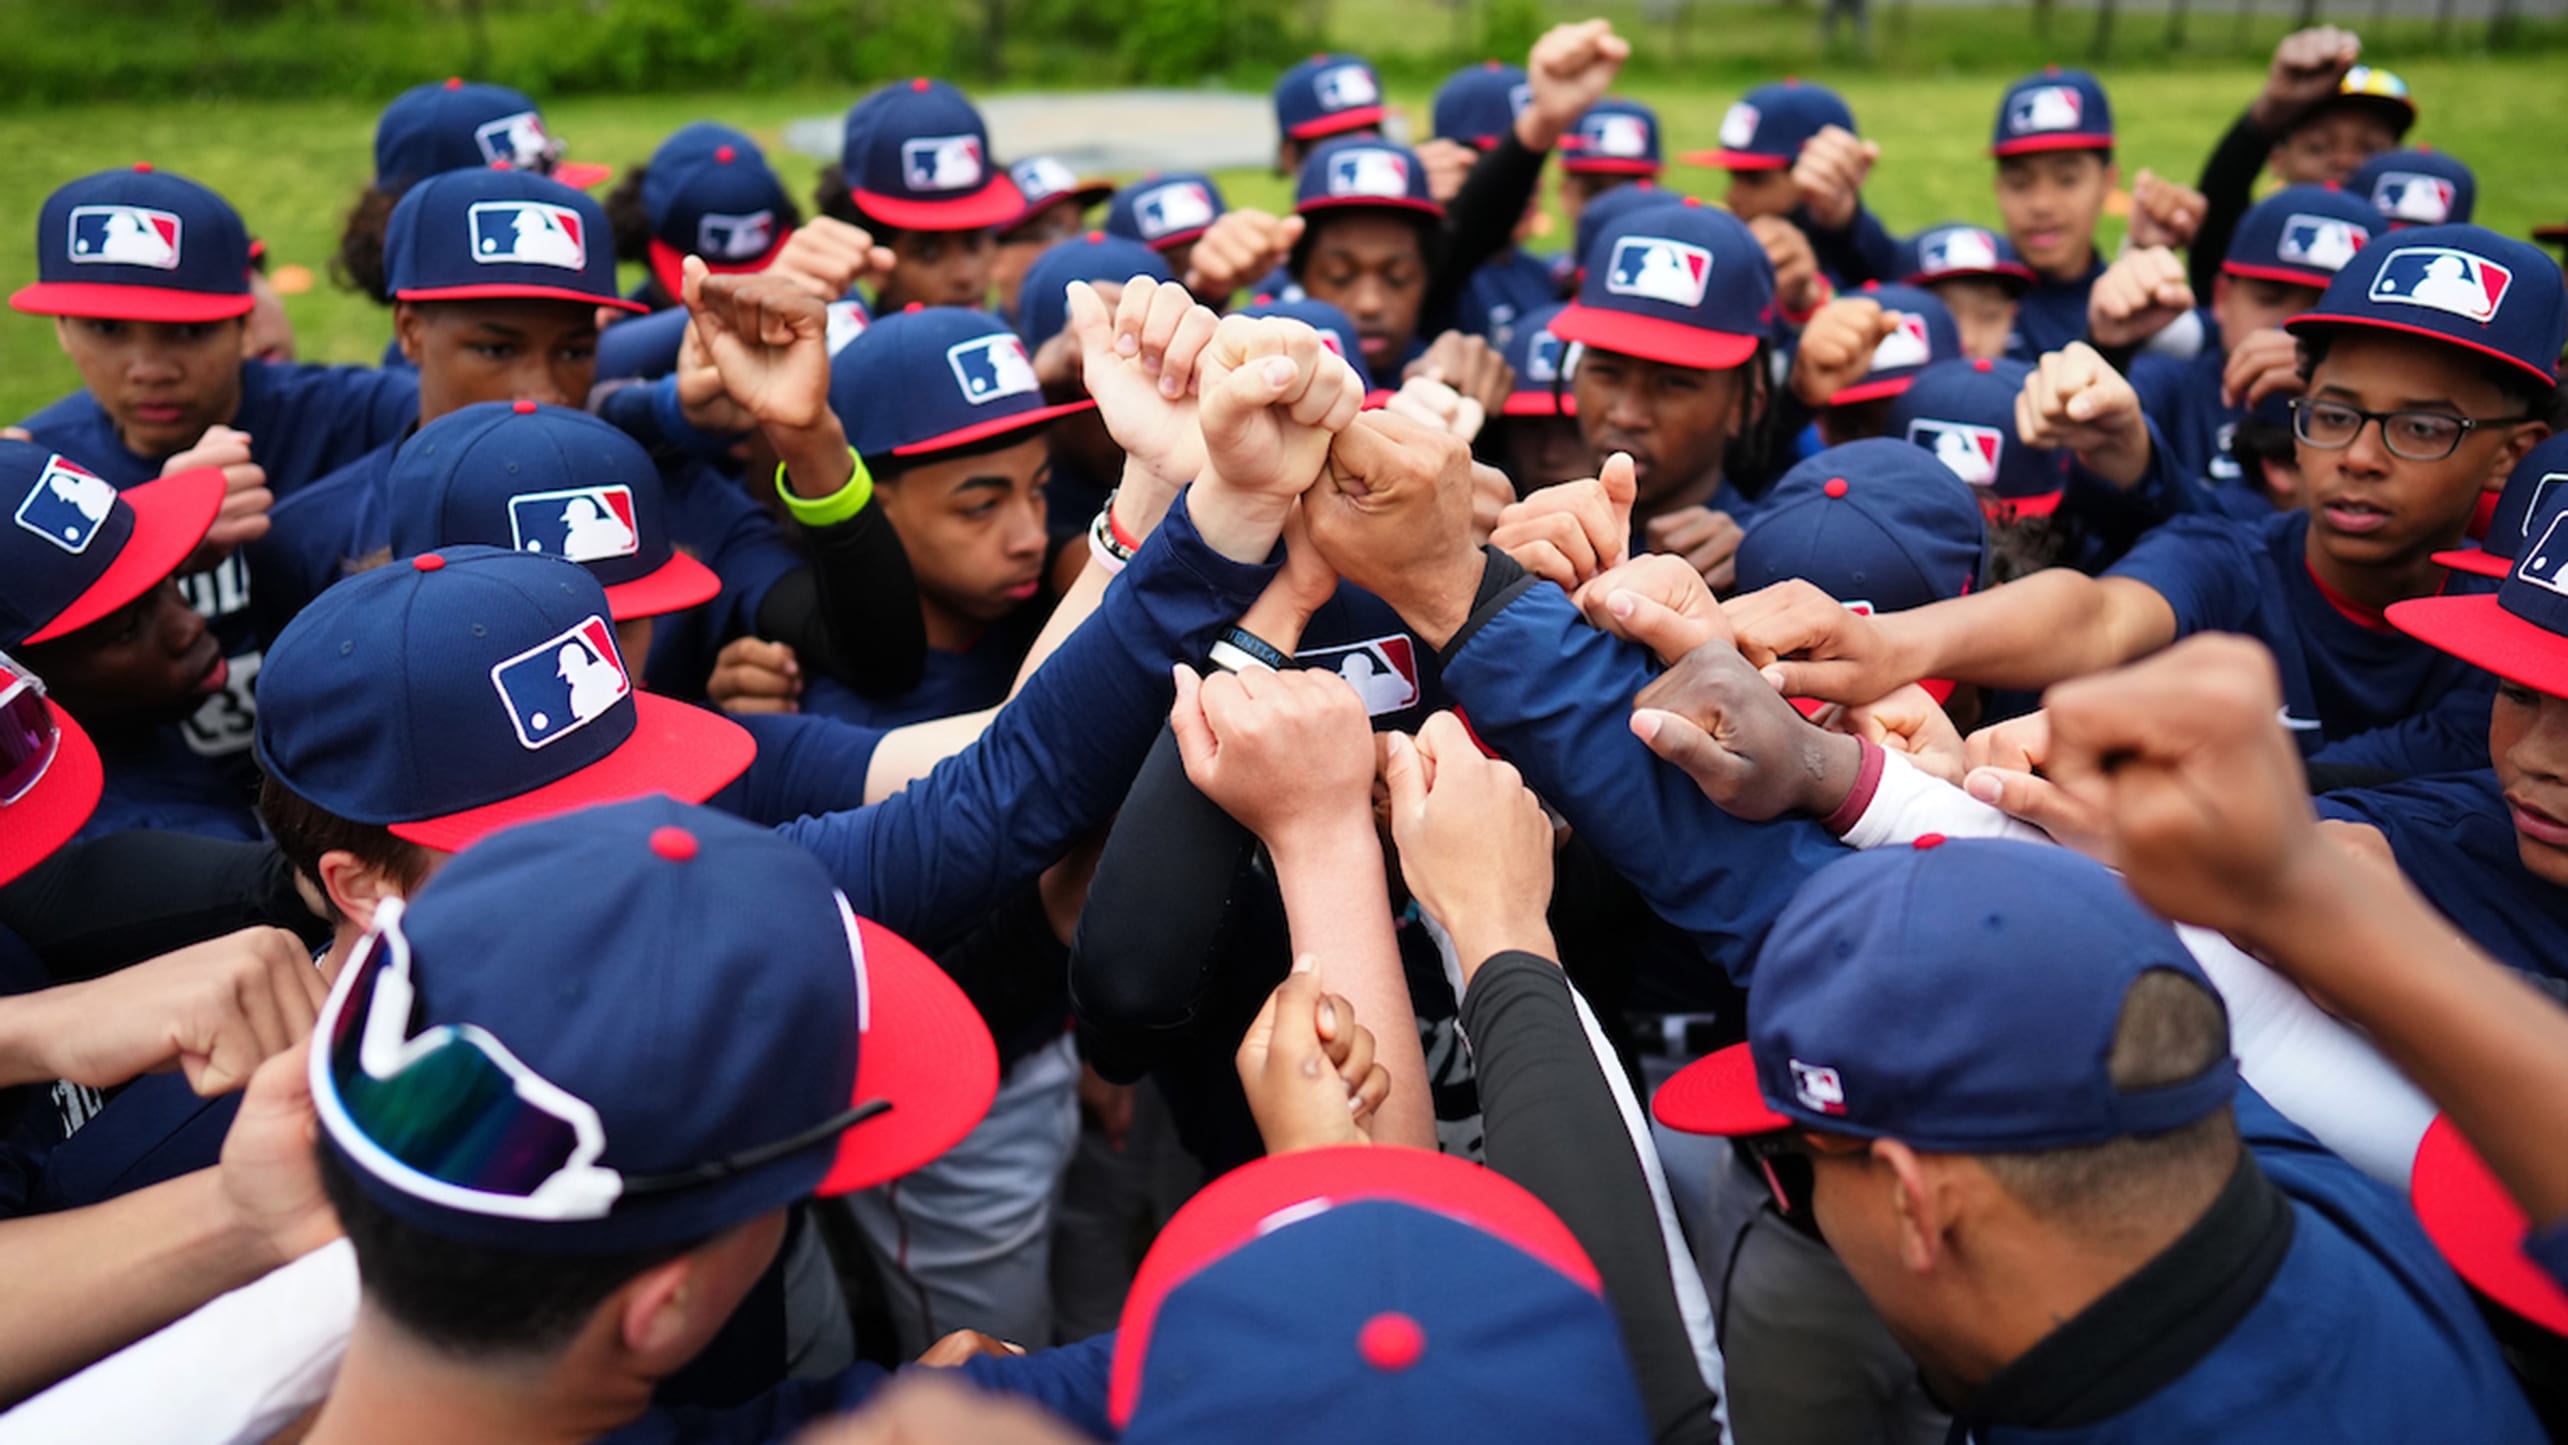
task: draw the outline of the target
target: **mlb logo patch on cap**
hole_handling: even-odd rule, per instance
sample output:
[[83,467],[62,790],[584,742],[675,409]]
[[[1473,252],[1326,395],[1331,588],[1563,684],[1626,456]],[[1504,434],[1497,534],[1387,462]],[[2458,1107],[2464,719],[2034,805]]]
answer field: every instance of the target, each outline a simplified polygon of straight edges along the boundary
[[828,352],[833,357],[863,333],[871,323],[862,301],[845,299],[830,304],[826,309],[826,344]]
[[50,460],[15,512],[17,525],[74,556],[85,552],[108,518],[117,496],[112,484],[57,454]]
[[1704,301],[1713,260],[1710,250],[1683,242],[1655,236],[1633,236],[1617,239],[1607,270],[1607,285],[1609,292],[1693,308]]
[[973,189],[983,184],[984,174],[980,137],[966,134],[904,140],[901,151],[904,180],[911,191],[946,192]]
[[2371,237],[2366,228],[2338,218],[2295,213],[2287,218],[2277,250],[2280,258],[2286,261],[2332,272],[2342,269]]
[[542,748],[572,734],[609,711],[632,693],[629,678],[615,647],[610,624],[603,616],[593,615],[581,623],[493,667],[490,677],[514,725],[519,743],[529,750]]
[[1379,85],[1370,68],[1360,63],[1348,63],[1322,70],[1311,79],[1314,97],[1322,110],[1335,111],[1375,105],[1380,101]]
[[539,114],[531,109],[487,122],[476,129],[475,138],[486,163],[504,163],[520,169],[535,169],[546,159],[552,143]]
[[1334,197],[1359,196],[1401,198],[1407,195],[1409,184],[1409,167],[1407,158],[1389,150],[1362,148],[1339,153],[1330,159],[1328,174],[1328,194]]
[[68,255],[74,263],[135,265],[174,271],[181,262],[182,219],[167,211],[128,205],[92,205],[72,208],[69,219]]
[[2553,514],[2549,525],[2538,540],[2526,548],[2517,564],[2514,575],[2518,580],[2538,586],[2552,593],[2568,596],[2568,536],[2562,536],[2562,527],[2568,527],[2568,513]]
[[1804,1107],[1829,1115],[1844,1115],[1847,1111],[1845,1090],[1839,1071],[1830,1067],[1814,1066],[1792,1058],[1788,1063],[1797,1097]]
[[1581,125],[1582,151],[1591,156],[1619,159],[1647,158],[1651,151],[1650,125],[1645,117],[1629,113],[1591,113]]
[[1894,311],[1887,314],[1895,329],[1879,343],[1870,363],[1870,370],[1877,371],[1899,367],[1916,367],[1925,365],[1931,358],[1926,319],[1913,313]]
[[1990,487],[1995,483],[2006,440],[1996,428],[1918,418],[1910,423],[1906,440],[1929,451],[1954,474],[1975,487]]
[[760,210],[746,215],[707,213],[699,217],[697,253],[709,261],[748,261],[765,254],[775,243],[775,213],[771,210]]
[[1724,148],[1743,149],[1753,142],[1760,118],[1759,108],[1744,102],[1737,102],[1728,108],[1719,127],[1718,137]]
[[639,548],[634,506],[630,489],[620,484],[522,494],[509,500],[509,514],[515,549],[583,563],[636,554]]
[[2377,177],[2371,191],[2371,202],[2383,215],[2393,220],[2417,224],[2442,224],[2450,219],[2457,190],[2452,182],[2440,177],[2409,172],[2391,171]]
[[1957,228],[1936,233],[1920,245],[1921,269],[1928,272],[1983,270],[1996,266],[1999,259],[1992,234],[1975,228]]
[[1295,655],[1306,669],[1334,672],[1354,689],[1374,718],[1397,713],[1417,705],[1421,692],[1413,640],[1405,634],[1394,634],[1334,647],[1308,649]]
[[577,211],[565,206],[529,200],[475,202],[468,210],[473,259],[482,264],[540,265],[581,272],[587,265],[583,219]]
[[1548,329],[1534,332],[1528,343],[1527,364],[1523,370],[1523,380],[1550,384],[1574,369],[1579,347],[1574,343],[1566,345]]
[[1017,163],[1010,168],[1010,177],[1029,205],[1038,204],[1053,197],[1079,189],[1077,175],[1055,157],[1038,156]]
[[1040,385],[1021,339],[1013,333],[1004,332],[957,344],[947,351],[947,360],[965,398],[977,407],[1003,397],[1039,393]]
[[2063,85],[2035,87],[2017,95],[2009,102],[2007,123],[2010,134],[2025,135],[2077,130],[2083,120],[2083,99],[2074,88]]
[[2372,282],[2368,296],[2374,301],[2433,308],[2485,324],[2496,318],[2514,278],[2509,268],[2472,253],[2447,247],[2403,247],[2388,254]]
[[1144,192],[1135,203],[1135,219],[1143,241],[1151,242],[1181,231],[1199,230],[1209,226],[1216,217],[1214,202],[1206,187],[1197,182],[1185,181],[1166,184]]

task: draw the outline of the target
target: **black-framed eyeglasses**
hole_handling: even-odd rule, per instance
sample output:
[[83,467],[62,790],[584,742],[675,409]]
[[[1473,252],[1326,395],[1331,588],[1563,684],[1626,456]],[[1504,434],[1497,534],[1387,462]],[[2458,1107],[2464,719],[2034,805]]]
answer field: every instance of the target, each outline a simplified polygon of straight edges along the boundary
[[2407,460],[2429,462],[2449,458],[2469,432],[2484,427],[2515,425],[2531,420],[2530,416],[2471,418],[2433,410],[2372,411],[2329,400],[2296,397],[2289,402],[2296,437],[2303,443],[2325,450],[2345,449],[2355,441],[2366,424],[2379,422],[2384,443],[2392,455]]

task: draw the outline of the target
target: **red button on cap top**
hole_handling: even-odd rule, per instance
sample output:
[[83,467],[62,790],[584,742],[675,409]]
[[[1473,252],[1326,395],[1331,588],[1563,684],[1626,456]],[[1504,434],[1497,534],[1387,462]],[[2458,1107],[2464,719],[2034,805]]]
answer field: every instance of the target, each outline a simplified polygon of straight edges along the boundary
[[152,172],[154,168],[151,162],[135,162],[132,168],[134,172],[147,174]]
[[664,826],[654,830],[649,839],[650,848],[660,858],[674,862],[685,862],[695,858],[699,846],[696,837],[686,829],[675,826]]
[[1918,850],[1929,850],[1940,846],[1948,841],[1946,836],[1940,833],[1931,832],[1919,835],[1913,842],[1913,847]]
[[535,401],[522,399],[514,402],[511,408],[515,414],[524,415],[535,413],[538,409],[538,405]]
[[1412,1318],[1402,1313],[1386,1312],[1372,1317],[1361,1327],[1358,1342],[1360,1355],[1372,1367],[1387,1372],[1406,1371],[1422,1357],[1426,1342],[1422,1327]]
[[464,83],[460,76],[450,76],[443,82],[444,88],[451,91],[460,89]]
[[412,564],[415,570],[422,572],[432,572],[440,570],[446,565],[446,559],[434,552],[423,554],[413,559]]
[[1976,358],[1972,363],[1975,370],[1984,373],[1991,372],[1993,368],[1993,360],[1988,358]]
[[1843,498],[1848,492],[1848,482],[1842,477],[1828,479],[1823,485],[1823,493],[1830,498]]
[[714,155],[717,162],[723,164],[730,164],[735,160],[736,156],[735,148],[727,144],[718,147]]

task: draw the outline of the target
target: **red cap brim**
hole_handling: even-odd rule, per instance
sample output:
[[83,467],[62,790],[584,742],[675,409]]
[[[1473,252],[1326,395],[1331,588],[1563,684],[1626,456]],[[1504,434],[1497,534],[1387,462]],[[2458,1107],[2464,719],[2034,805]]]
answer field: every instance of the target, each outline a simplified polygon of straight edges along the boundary
[[[683,262],[687,254],[655,238],[647,245],[647,263],[655,281],[666,295],[676,301],[683,293]],[[790,228],[781,232],[767,250],[757,257],[747,261],[725,262],[705,261],[710,274],[753,274],[767,269],[793,234]]]
[[1984,513],[1993,519],[2003,521],[2018,517],[2049,517],[2056,513],[2064,498],[2065,491],[2010,498],[1985,489],[1973,488],[1979,497]]
[[1761,1094],[1748,1044],[1733,1044],[1687,1066],[1659,1088],[1652,1100],[1652,1114],[1661,1123],[1680,1132],[1731,1137],[1755,1135],[1798,1127],[1795,1121],[1769,1108]]
[[1298,140],[1313,140],[1359,130],[1378,128],[1386,117],[1386,109],[1379,105],[1337,111],[1287,130],[1288,137]]
[[1544,1263],[1592,1294],[1603,1291],[1596,1269],[1565,1224],[1531,1193],[1495,1171],[1429,1150],[1382,1147],[1342,1146],[1298,1151],[1256,1160],[1214,1181],[1184,1205],[1159,1233],[1133,1282],[1123,1310],[1109,1380],[1108,1418],[1119,1427],[1129,1423],[1137,1406],[1156,1316],[1173,1291],[1214,1263],[1307,1214],[1346,1204],[1373,1201],[1405,1203],[1462,1222]]
[[2308,271],[2278,266],[2266,266],[2224,261],[2220,269],[2222,275],[2251,278],[2323,291],[2332,279],[2333,273],[2312,270]]
[[605,183],[614,176],[613,168],[607,165],[564,161],[555,164],[548,174],[550,179],[577,190],[588,190]]
[[2108,133],[2081,133],[2056,134],[2025,138],[1991,146],[1990,155],[2001,158],[2017,155],[2066,150],[2111,150],[2115,145],[2114,137]]
[[959,1143],[985,1116],[995,1096],[999,1075],[996,1047],[977,1009],[939,966],[906,941],[877,924],[859,918],[857,932],[865,950],[866,1014],[852,1101],[887,1100],[892,1108],[851,1128],[840,1139],[835,1162],[815,1191],[825,1198],[868,1188],[917,1169]]
[[1092,398],[1076,402],[1042,407],[986,421],[894,448],[893,456],[907,457],[954,449],[1014,431],[1040,426],[1070,414],[1094,408],[1097,404]]
[[460,301],[502,299],[560,300],[621,310],[635,314],[649,314],[649,305],[619,296],[604,296],[574,288],[531,285],[490,284],[467,286],[405,289],[394,293],[394,299],[400,301]]
[[634,732],[609,755],[573,774],[524,794],[445,816],[387,825],[389,832],[407,841],[448,852],[459,851],[488,834],[519,824],[594,805],[664,794],[688,803],[701,803],[746,771],[755,755],[751,734],[730,719],[712,711],[637,691],[633,697],[637,715]]
[[122,491],[119,496],[136,514],[133,531],[105,571],[69,606],[24,641],[40,643],[63,637],[97,621],[143,595],[172,574],[205,537],[221,507],[226,488],[220,468],[197,468]]
[[1658,318],[1600,309],[1575,301],[1556,316],[1549,328],[1556,338],[1665,364],[1707,370],[1727,369],[1745,363],[1755,350],[1760,338],[1699,328]]
[[21,313],[85,318],[190,324],[211,322],[246,315],[256,303],[249,293],[203,293],[156,287],[82,283],[39,283],[22,288],[11,296],[10,305]]
[[103,768],[94,743],[66,711],[48,702],[58,732],[57,753],[37,783],[19,801],[0,808],[0,886],[11,882],[42,861],[79,831],[92,814],[103,789]]
[[1859,382],[1847,387],[1830,397],[1826,404],[1830,407],[1844,406],[1901,395],[1911,387],[1917,373],[1912,371],[1907,374],[1889,378]]
[[1565,390],[1557,395],[1547,390],[1512,392],[1502,404],[1501,414],[1510,417],[1573,417],[1577,414],[1574,396]]
[[1573,152],[1564,156],[1562,164],[1564,170],[1577,173],[1656,176],[1664,170],[1662,162],[1639,158],[1582,157]]
[[613,621],[626,621],[683,611],[709,602],[720,593],[721,581],[714,571],[686,552],[674,552],[666,563],[641,578],[604,587]]
[[994,228],[1015,218],[1024,208],[1023,198],[1012,181],[1002,174],[971,195],[942,201],[920,201],[861,190],[851,191],[852,197],[867,216],[905,230],[941,232]]
[[2499,349],[2429,328],[2371,318],[2315,313],[2304,313],[2286,320],[2282,328],[2297,336],[2311,328],[2325,326],[2344,326],[2365,328],[2424,338],[2468,351],[2505,364],[2540,381],[2543,388],[2555,388],[2559,383],[2556,375]]
[[2394,627],[2472,665],[2549,695],[2568,697],[2568,640],[2504,610],[2496,594],[2421,598],[2391,604],[2384,616]]
[[2507,1310],[2555,1334],[2568,1335],[2568,1293],[2527,1257],[2524,1248],[2530,1220],[2446,1115],[2437,1117],[2424,1135],[2413,1163],[2411,1201],[2427,1234],[2453,1268],[2472,1287]]
[[2512,569],[2512,563],[2476,549],[2433,553],[2431,560],[2448,569],[2482,577],[2501,579],[2509,575]]
[[1702,168],[1753,171],[1785,169],[1792,164],[1791,158],[1724,149],[1684,153],[1678,158],[1684,163]]

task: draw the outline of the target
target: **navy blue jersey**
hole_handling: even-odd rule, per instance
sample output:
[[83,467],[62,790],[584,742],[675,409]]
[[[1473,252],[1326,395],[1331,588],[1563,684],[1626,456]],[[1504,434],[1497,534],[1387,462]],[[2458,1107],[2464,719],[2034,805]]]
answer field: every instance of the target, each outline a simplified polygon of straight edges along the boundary
[[1456,328],[1485,338],[1491,346],[1503,350],[1509,343],[1517,319],[1557,303],[1561,299],[1550,262],[1511,247],[1483,265],[1472,276],[1457,305]]
[[2093,283],[2106,267],[2098,256],[2083,275],[2067,282],[2041,277],[2021,297],[2014,335],[2010,336],[2007,355],[2028,361],[2086,338],[2089,297]]
[[801,706],[805,713],[869,727],[885,729],[982,710],[1003,702],[1043,620],[1043,609],[1030,604],[985,630],[972,649],[959,653],[931,647],[926,652],[920,681],[907,691],[888,699],[869,698],[824,675],[807,671]]
[[596,353],[596,378],[599,382],[627,378],[655,379],[674,372],[689,313],[682,307],[672,307],[645,316],[620,319],[600,332]]
[[2492,957],[2522,971],[2568,982],[2568,891],[2531,874],[2523,865],[2513,824],[2494,771],[2484,768],[2469,772],[2407,779],[2387,786],[2330,793],[2316,800],[2321,817],[2367,823],[2384,834],[2403,873],[2432,904]]
[[388,442],[353,460],[272,507],[269,533],[243,550],[253,587],[253,613],[264,636],[274,636],[323,590],[347,573],[364,554],[351,548],[360,536],[379,537],[378,547],[388,547],[389,518],[385,513],[389,474],[398,442]]
[[2275,508],[2261,488],[2261,478],[2247,478],[2229,446],[2245,410],[2222,402],[2222,381],[2227,363],[2226,350],[2208,345],[2189,360],[2144,353],[2133,362],[2128,376],[2154,429],[2151,441],[2166,453],[2165,466],[2193,499],[2193,508],[2255,521],[2272,515]]
[[[893,1375],[878,1365],[861,1362],[836,1375],[817,1380],[790,1380],[742,1406],[726,1410],[657,1410],[598,1439],[598,1445],[752,1445],[794,1437],[806,1425],[861,1408]],[[1107,1417],[1108,1383],[1116,1335],[1112,1331],[1078,1343],[1016,1356],[975,1356],[944,1374],[991,1392],[1027,1399],[1094,1440],[1113,1439],[1115,1432]]]
[[[145,829],[251,842],[265,837],[255,812],[255,770],[236,766],[241,758],[210,758],[189,745],[188,724],[154,728],[128,738],[97,738],[103,769],[101,799],[77,836],[86,839]],[[214,703],[230,707],[232,695],[228,689],[215,695]],[[255,724],[245,709],[238,724],[246,730]]]
[[[2202,632],[2232,632],[2257,638],[2275,653],[2286,697],[2283,719],[2308,757],[2324,757],[2329,747],[2428,714],[2454,690],[2493,689],[2485,673],[2381,623],[2351,615],[2323,592],[2307,566],[2308,515],[2295,510],[2254,526],[2215,518],[2179,518],[2145,535],[2107,575],[2129,577],[2158,591],[2174,610],[2179,638]],[[2429,764],[2423,771],[2446,772],[2484,765],[2484,741],[2472,752],[2446,736],[2442,751],[2464,748],[2457,757],[2438,758],[2430,748],[2412,760]]]
[[1957,1419],[1954,1438],[1980,1442],[2161,1442],[2217,1439],[2299,1445],[2318,1440],[2465,1440],[2497,1445],[2545,1438],[2467,1292],[2429,1242],[2406,1201],[2318,1144],[2244,1087],[2235,1112],[2252,1159],[2203,1219],[2125,1283],[2059,1327],[1986,1383]]

